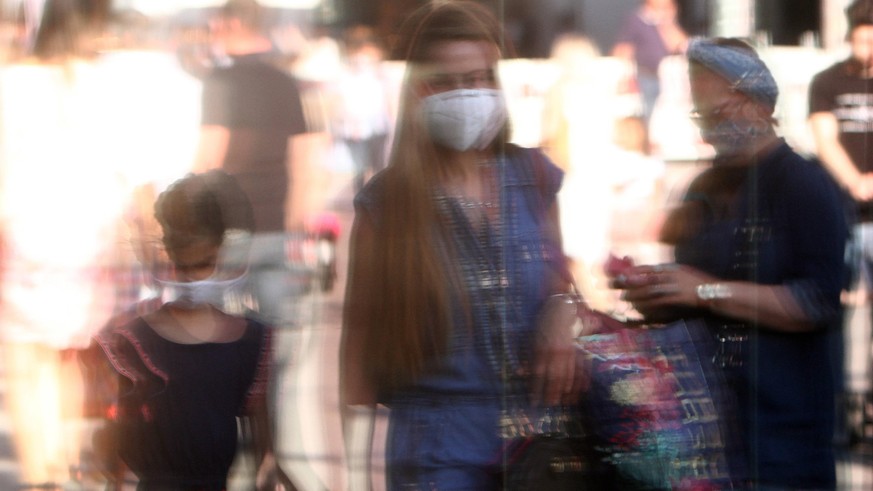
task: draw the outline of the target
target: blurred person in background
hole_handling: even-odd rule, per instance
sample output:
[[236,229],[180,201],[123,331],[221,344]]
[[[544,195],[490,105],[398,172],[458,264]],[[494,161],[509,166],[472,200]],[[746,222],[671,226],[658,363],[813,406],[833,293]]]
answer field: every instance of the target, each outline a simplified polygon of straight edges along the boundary
[[101,117],[101,91],[96,79],[92,38],[101,32],[102,12],[87,14],[72,0],[47,0],[39,11],[22,11],[21,23],[34,29],[21,31],[32,35],[22,40],[26,55],[0,68],[0,229],[2,239],[0,325],[3,367],[7,385],[6,407],[10,417],[22,488],[60,489],[80,477],[82,394],[81,379],[74,352],[87,344],[88,336],[103,325],[114,308],[114,291],[110,273],[114,261],[118,227],[126,196],[115,160],[105,158],[102,147],[106,122]]
[[116,293],[117,297],[116,312],[128,310],[138,302],[158,294],[159,289],[136,256],[141,236],[157,237],[157,223],[150,231],[146,225],[152,218],[155,198],[171,183],[190,170],[196,153],[199,133],[201,83],[183,68],[174,51],[175,40],[167,32],[167,24],[160,19],[151,18],[132,10],[117,10],[111,15],[104,35],[99,38],[100,56],[95,62],[95,82],[99,84],[101,107],[92,109],[105,121],[99,151],[103,158],[116,160],[126,188],[130,189],[129,206],[125,211],[126,240],[122,241],[126,264],[117,268]]
[[254,229],[249,256],[248,283],[257,312],[263,322],[281,330],[274,353],[274,368],[277,374],[270,392],[271,405],[275,405],[281,458],[287,449],[300,457],[285,466],[299,483],[318,481],[307,463],[300,437],[301,425],[297,408],[296,386],[284,383],[293,379],[299,367],[293,357],[299,357],[301,332],[307,327],[303,299],[314,280],[314,270],[300,258],[310,186],[307,167],[311,166],[308,142],[304,135],[308,130],[299,81],[279,65],[285,61],[266,31],[268,19],[264,7],[254,0],[227,0],[209,23],[214,65],[203,78],[200,146],[194,170],[221,169],[235,178],[249,199],[254,214]]
[[293,273],[289,268],[286,247],[290,232],[299,231],[303,225],[303,190],[306,184],[294,170],[305,163],[294,157],[294,137],[307,130],[298,84],[288,73],[274,65],[272,57],[276,55],[273,44],[263,32],[263,8],[253,0],[229,0],[210,23],[215,50],[223,56],[203,79],[201,137],[195,170],[222,169],[237,179],[251,201],[255,219],[254,235],[251,249],[250,280],[259,313],[273,326],[288,327],[294,324],[293,304],[300,292]]
[[549,59],[554,62],[558,71],[558,77],[546,93],[543,115],[541,145],[555,164],[567,172],[584,164],[583,160],[592,145],[601,145],[609,136],[608,125],[603,124],[605,119],[611,116],[610,102],[615,94],[614,89],[598,70],[599,51],[589,38],[578,34],[563,34],[556,39]]
[[670,55],[681,53],[687,44],[687,36],[678,22],[678,9],[675,0],[643,0],[642,5],[626,18],[619,31],[616,43],[612,50],[612,55],[633,62],[636,68],[636,84],[642,98],[642,115],[647,127],[651,117],[652,111],[661,89],[659,75],[659,67],[662,60]]
[[[277,347],[274,351],[274,368],[277,372],[270,394],[271,405],[275,405],[279,435],[280,458],[289,446],[295,454],[303,455],[295,388],[284,383],[298,370],[291,357],[298,354],[300,332],[305,326],[301,302],[312,281],[313,273],[291,254],[303,239],[308,185],[305,168],[310,164],[301,141],[308,128],[299,83],[287,70],[279,66],[284,60],[266,31],[268,19],[263,6],[254,0],[228,0],[218,10],[209,23],[214,63],[203,79],[200,145],[194,170],[221,169],[235,178],[247,196],[253,209],[254,229],[249,255],[248,283],[258,314],[263,322],[286,332],[277,335]],[[285,466],[298,482],[317,481],[303,457]]]
[[643,120],[637,116],[620,117],[614,124],[614,147],[604,162],[611,162],[608,182],[612,195],[609,240],[612,253],[619,256],[628,255],[643,263],[659,262],[664,256],[663,246],[659,245],[657,239],[666,204],[665,187],[666,166],[664,161],[646,154],[646,132]]
[[493,11],[502,13],[502,19],[517,51],[516,56],[523,58],[547,58],[557,38],[564,34],[580,31],[583,24],[578,15],[579,11],[573,0],[542,0],[535,2],[524,0],[487,0],[482,2],[492,7]]
[[209,26],[198,23],[189,25],[184,24],[174,28],[171,35],[177,44],[175,54],[180,64],[188,73],[201,80],[213,67],[214,60],[210,44]]
[[574,401],[578,393],[572,327],[576,309],[565,277],[556,199],[563,173],[539,151],[508,144],[507,110],[497,76],[497,61],[507,54],[501,26],[488,9],[472,1],[431,2],[409,17],[398,45],[408,63],[395,141],[387,169],[373,178],[356,197],[341,349],[341,397],[350,463],[361,462],[355,422],[372,418],[376,403],[390,407],[386,462],[387,489],[501,489],[505,471],[501,454],[514,427],[539,406]]
[[219,170],[189,175],[173,183],[154,203],[154,215],[161,228],[160,239],[150,244],[149,269],[164,288],[163,302],[158,309],[126,321],[122,316],[94,336],[94,342],[83,357],[93,391],[103,391],[99,399],[106,402],[103,425],[95,434],[94,451],[112,487],[123,487],[126,468],[133,472],[141,490],[188,489],[221,491],[227,489],[229,472],[238,446],[238,418],[244,435],[250,435],[255,449],[255,490],[296,489],[277,463],[267,400],[268,380],[270,376],[272,330],[254,319],[235,314],[234,297],[242,293],[247,267],[246,254],[253,223],[251,207],[235,179]]
[[[873,287],[873,195],[873,97],[873,0],[856,0],[846,10],[848,29],[847,37],[851,51],[850,56],[819,73],[812,80],[809,90],[809,122],[815,141],[817,154],[826,168],[848,194],[855,222],[852,231],[850,254],[851,279],[847,287],[854,295],[847,295],[854,307],[869,304]],[[873,422],[873,416],[866,414],[865,406],[872,403],[870,381],[870,319],[866,319],[863,337],[864,347],[860,352],[863,358],[864,380],[847,380],[845,404],[849,424],[847,437],[854,439],[864,438],[863,424]]]
[[[645,156],[646,137],[645,126],[641,119],[627,116],[634,109],[617,90],[616,83],[621,76],[623,64],[612,59],[600,57],[596,48],[586,36],[565,33],[556,40],[551,58],[559,70],[559,76],[547,93],[543,114],[543,146],[548,155],[567,173],[560,197],[562,209],[573,211],[563,214],[565,252],[573,261],[574,276],[585,299],[592,307],[608,311],[615,307],[616,294],[609,287],[602,267],[613,247],[611,232],[616,224],[628,230],[636,227],[642,237],[646,222],[643,218],[656,202],[636,210],[635,216],[641,219],[618,224],[611,215],[622,203],[625,190],[643,191],[644,181],[653,185],[664,171],[664,163]],[[640,206],[626,202],[625,207]],[[654,193],[654,188],[643,192]]]
[[328,97],[332,110],[331,133],[338,142],[346,146],[353,164],[355,193],[360,191],[366,181],[384,167],[387,140],[389,129],[389,115],[390,109],[385,81],[380,65],[383,59],[382,49],[373,31],[365,26],[355,26],[346,31],[343,42],[344,69],[339,75]]
[[572,223],[572,227],[565,227],[563,231],[564,250],[571,259],[576,281],[580,291],[592,307],[607,310],[614,293],[601,281],[600,266],[609,249],[608,238],[609,215],[601,205],[609,201],[611,194],[605,175],[608,165],[603,157],[611,146],[613,121],[617,103],[614,79],[608,75],[597,48],[589,38],[579,34],[562,34],[555,41],[550,59],[559,71],[556,81],[550,86],[545,98],[541,144],[544,152],[566,173],[559,199],[563,210],[573,210],[561,215],[565,225]]
[[701,137],[717,151],[713,164],[692,182],[681,204],[666,217],[660,240],[674,246],[675,264],[635,266],[614,281],[629,302],[652,323],[703,317],[718,347],[712,359],[722,370],[738,404],[737,420],[743,449],[733,469],[739,481],[759,490],[835,489],[835,466],[833,444],[835,363],[830,354],[840,324],[840,293],[844,280],[843,254],[848,233],[839,190],[822,167],[799,156],[775,133],[773,116],[778,90],[771,73],[752,47],[737,39],[692,40],[688,50],[690,89]]

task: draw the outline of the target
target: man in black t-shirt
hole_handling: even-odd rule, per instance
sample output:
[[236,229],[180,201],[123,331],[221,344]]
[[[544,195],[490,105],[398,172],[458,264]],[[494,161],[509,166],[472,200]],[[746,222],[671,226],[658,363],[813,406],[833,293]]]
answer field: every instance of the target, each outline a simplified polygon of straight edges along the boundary
[[873,220],[870,210],[873,197],[873,124],[873,0],[857,0],[848,10],[850,26],[849,39],[852,54],[848,59],[838,62],[815,76],[810,84],[809,103],[810,121],[817,146],[818,153],[824,164],[859,204],[865,222]]
[[261,31],[261,9],[253,0],[229,0],[210,25],[216,48],[221,54],[214,67],[203,79],[201,139],[197,170],[220,168],[235,177],[251,200],[255,221],[249,276],[253,294],[258,304],[258,310],[269,324],[279,327],[286,327],[295,323],[294,300],[299,294],[304,282],[294,276],[288,265],[286,243],[289,233],[299,231],[302,211],[291,205],[292,200],[299,202],[298,190],[303,183],[295,182],[293,168],[301,163],[291,161],[293,138],[307,130],[297,81],[270,61],[275,54],[273,43]]
[[[852,289],[867,296],[865,304],[873,293],[873,0],[856,0],[846,10],[849,28],[848,39],[851,49],[850,57],[833,65],[816,75],[810,84],[809,97],[809,119],[819,158],[855,203],[856,219],[851,243],[853,278]],[[847,389],[851,391],[862,390],[869,394],[869,380],[863,380],[859,386],[850,379]],[[862,396],[857,394],[846,399],[863,409]],[[865,376],[869,376],[869,344],[865,352]],[[851,421],[857,434],[863,434],[862,421]]]

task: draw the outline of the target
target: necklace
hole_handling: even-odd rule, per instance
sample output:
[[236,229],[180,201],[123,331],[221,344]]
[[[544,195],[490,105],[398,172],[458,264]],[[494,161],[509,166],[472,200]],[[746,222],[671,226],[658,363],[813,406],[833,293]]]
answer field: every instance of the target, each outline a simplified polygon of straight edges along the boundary
[[454,199],[458,205],[460,207],[465,210],[487,208],[495,208],[496,204],[490,200],[476,200],[470,199],[465,196],[457,195],[459,196],[452,196],[452,199]]
[[442,188],[442,192],[438,197],[452,203],[454,207],[460,210],[480,240],[488,233],[488,229],[493,226],[499,226],[496,222],[499,218],[499,209],[497,184],[496,161],[486,160],[476,164],[477,179],[471,182],[476,185],[465,184],[458,182],[453,186]]

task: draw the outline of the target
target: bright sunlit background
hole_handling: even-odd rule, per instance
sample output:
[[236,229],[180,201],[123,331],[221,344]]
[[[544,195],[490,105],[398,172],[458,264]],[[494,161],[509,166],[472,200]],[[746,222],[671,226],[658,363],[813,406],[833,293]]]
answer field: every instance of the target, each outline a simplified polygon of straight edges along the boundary
[[[4,56],[0,61],[0,164],[18,163],[17,171],[2,170],[0,183],[13,190],[0,196],[0,225],[17,228],[40,260],[62,261],[99,248],[81,238],[107,236],[131,258],[130,230],[106,232],[118,221],[129,220],[134,212],[150,213],[155,193],[192,169],[200,131],[201,75],[218,57],[209,44],[202,10],[221,6],[221,0],[108,0],[115,11],[139,11],[152,25],[112,25],[112,36],[105,36],[97,57],[72,62],[68,71],[45,77],[32,62]],[[633,121],[640,111],[639,91],[628,83],[634,68],[608,54],[619,20],[639,3],[635,0],[508,0],[495,2],[506,8],[507,31],[523,40],[536,10],[551,6],[573,14],[575,25],[591,45],[564,58],[544,56],[504,60],[499,68],[512,119],[513,141],[528,146],[566,144],[568,174],[561,200],[567,252],[598,266],[608,252],[656,260],[665,257],[653,238],[656,215],[670,205],[712,150],[702,142],[688,116],[691,107],[687,84],[687,66],[682,55],[666,59],[659,74],[664,83],[649,130],[652,153],[646,156],[633,144],[621,148],[614,140],[616,126]],[[278,9],[271,35],[283,67],[299,79],[312,132],[296,152],[302,164],[298,178],[307,183],[311,195],[306,204],[315,212],[339,209],[346,228],[351,217],[351,168],[347,150],[330,135],[330,96],[343,72],[340,39],[346,25],[360,21],[374,27],[388,45],[407,11],[421,0],[261,0],[262,5]],[[807,122],[807,87],[812,75],[845,55],[843,10],[850,0],[683,0],[688,28],[698,34],[745,36],[755,41],[779,84],[778,130],[800,153],[814,152]],[[307,423],[296,456],[309,470],[305,489],[317,489],[319,481],[339,490],[344,478],[336,465],[340,460],[334,428],[339,426],[333,395],[336,389],[332,371],[336,349],[327,329],[294,334],[314,339],[312,352],[293,361],[303,367],[294,382]],[[64,277],[57,294],[68,308],[45,308],[42,314],[59,325],[70,322],[69,310],[86,317],[87,292],[82,279]],[[381,78],[394,112],[404,67],[400,61],[384,60]],[[46,0],[0,0],[0,11],[8,16],[22,8],[34,15]],[[816,2],[815,26],[784,26],[792,9],[808,15],[810,2]],[[12,455],[0,453],[0,489],[19,472]],[[10,44],[20,33],[6,26],[0,31],[0,43]],[[11,431],[0,399],[0,436]],[[553,134],[547,114],[560,120],[562,135]],[[614,302],[614,298],[593,293],[590,301]],[[57,406],[47,394],[40,408]],[[75,213],[93,220],[78,223]],[[181,23],[177,15],[194,12]],[[147,186],[152,194],[136,194]]]

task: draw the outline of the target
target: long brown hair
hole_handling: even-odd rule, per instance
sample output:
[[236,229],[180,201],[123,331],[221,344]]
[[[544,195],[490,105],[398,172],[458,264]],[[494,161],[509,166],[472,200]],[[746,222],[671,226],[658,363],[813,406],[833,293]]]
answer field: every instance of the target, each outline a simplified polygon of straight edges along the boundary
[[[380,177],[384,193],[380,207],[378,245],[374,253],[372,271],[376,271],[376,289],[362,307],[364,319],[358,319],[369,331],[365,341],[369,376],[376,388],[388,390],[407,385],[429,369],[440,354],[445,353],[452,326],[452,302],[465,299],[452,264],[446,225],[441,223],[433,199],[433,187],[446,173],[441,149],[434,144],[420,118],[418,97],[414,88],[422,75],[422,66],[428,62],[434,45],[446,41],[486,41],[506,52],[501,24],[487,8],[470,1],[431,2],[418,10],[404,23],[398,46],[407,62],[405,80],[402,90],[396,134],[387,169]],[[506,143],[508,130],[504,129],[493,144],[497,147]]]

